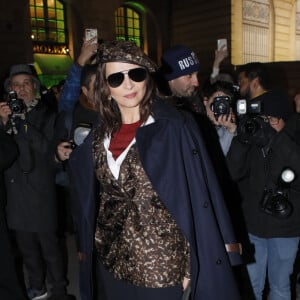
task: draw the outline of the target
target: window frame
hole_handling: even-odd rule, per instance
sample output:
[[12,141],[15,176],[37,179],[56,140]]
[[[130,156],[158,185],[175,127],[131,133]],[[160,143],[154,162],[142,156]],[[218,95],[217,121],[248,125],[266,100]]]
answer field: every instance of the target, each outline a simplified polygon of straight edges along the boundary
[[129,5],[124,4],[117,8],[115,12],[115,28],[116,40],[121,40],[134,41],[138,47],[143,48],[144,46],[143,23],[143,18],[142,13],[137,10]]
[[[60,0],[30,0],[29,3],[30,14],[31,28],[31,36],[33,44],[33,52],[36,53],[61,54],[68,54],[68,42],[67,25],[65,3]],[[49,2],[53,2],[53,6],[48,6]]]

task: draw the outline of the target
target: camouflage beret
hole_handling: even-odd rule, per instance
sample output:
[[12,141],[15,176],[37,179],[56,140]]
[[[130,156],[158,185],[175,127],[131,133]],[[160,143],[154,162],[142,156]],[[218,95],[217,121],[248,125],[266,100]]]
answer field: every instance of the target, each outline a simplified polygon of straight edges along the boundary
[[142,66],[148,69],[149,72],[155,72],[157,68],[155,64],[134,42],[130,41],[120,41],[114,40],[116,41],[110,41],[102,43],[99,47],[98,51],[98,55],[97,59],[99,63],[115,62],[119,62],[130,63]]

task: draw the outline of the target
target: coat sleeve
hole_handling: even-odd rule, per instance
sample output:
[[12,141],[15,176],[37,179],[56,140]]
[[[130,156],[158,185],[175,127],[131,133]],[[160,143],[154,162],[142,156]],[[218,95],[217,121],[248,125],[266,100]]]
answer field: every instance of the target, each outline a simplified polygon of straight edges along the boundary
[[79,99],[81,89],[80,80],[82,67],[75,63],[71,66],[71,67],[63,87],[62,90],[59,103],[59,111],[65,111],[72,110]]

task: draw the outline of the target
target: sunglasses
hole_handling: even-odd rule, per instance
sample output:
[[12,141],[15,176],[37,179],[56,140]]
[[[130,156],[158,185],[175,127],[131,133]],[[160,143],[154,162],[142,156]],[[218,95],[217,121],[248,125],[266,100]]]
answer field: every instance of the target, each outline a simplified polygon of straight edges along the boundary
[[114,73],[108,76],[106,80],[110,86],[110,87],[115,88],[121,85],[123,82],[125,78],[125,74],[128,74],[129,77],[132,81],[137,82],[141,82],[145,80],[147,76],[147,72],[145,68],[136,68],[132,69],[120,72]]

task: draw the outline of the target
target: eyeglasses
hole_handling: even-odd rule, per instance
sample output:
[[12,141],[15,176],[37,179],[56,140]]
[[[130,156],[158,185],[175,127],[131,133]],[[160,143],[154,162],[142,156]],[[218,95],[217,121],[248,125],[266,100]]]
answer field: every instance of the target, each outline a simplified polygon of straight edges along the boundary
[[261,116],[261,117],[264,121],[265,122],[270,124],[271,125],[278,125],[280,118],[268,116]]
[[127,74],[131,80],[137,82],[141,82],[145,80],[147,76],[147,72],[146,69],[142,68],[136,68],[128,70],[127,70],[120,72],[114,73],[108,76],[106,80],[110,86],[110,87],[115,88],[121,85],[123,82],[125,78],[125,74]]

